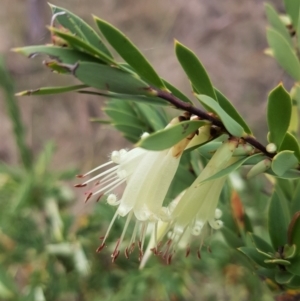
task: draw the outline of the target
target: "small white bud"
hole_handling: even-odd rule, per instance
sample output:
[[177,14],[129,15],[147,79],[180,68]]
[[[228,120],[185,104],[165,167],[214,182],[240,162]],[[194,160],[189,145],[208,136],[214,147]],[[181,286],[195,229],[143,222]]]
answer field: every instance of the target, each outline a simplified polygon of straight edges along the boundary
[[266,146],[266,150],[270,153],[275,153],[277,150],[277,148],[275,144],[274,143],[270,143]]
[[119,201],[118,203],[117,198],[115,194],[110,194],[107,198],[107,203],[112,206],[118,205]]
[[141,136],[141,139],[143,139],[149,136],[150,134],[148,132],[144,132]]
[[118,151],[113,151],[111,155],[111,161],[112,161],[117,164],[121,163],[120,162],[121,156],[120,157],[120,152]]
[[209,223],[212,229],[213,228],[215,230],[217,230],[221,228],[222,228],[223,224],[224,223],[220,220],[216,220],[212,221],[209,221]]
[[222,211],[218,208],[216,208],[215,213],[215,217],[214,215],[215,219],[220,219],[222,215]]

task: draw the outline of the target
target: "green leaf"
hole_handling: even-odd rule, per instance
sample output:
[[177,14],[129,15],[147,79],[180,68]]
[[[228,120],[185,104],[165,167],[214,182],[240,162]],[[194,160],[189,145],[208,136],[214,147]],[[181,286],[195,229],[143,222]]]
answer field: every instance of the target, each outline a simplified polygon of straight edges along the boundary
[[298,276],[294,276],[286,285],[286,287],[294,289],[299,289],[300,287],[300,277]]
[[291,210],[292,214],[297,213],[295,212],[300,211],[300,181],[298,181],[297,184],[296,188],[294,189],[293,196],[291,200]]
[[245,132],[249,134],[253,134],[252,133],[249,127],[240,115],[235,108],[231,103],[221,92],[216,89],[215,90],[215,91],[218,101],[220,105],[228,115],[229,115],[242,126]]
[[286,245],[284,246],[283,257],[286,259],[291,259],[295,257],[296,253],[297,250],[296,245],[292,244],[294,245],[289,246],[291,245]]
[[289,245],[295,245],[296,247],[296,253],[299,258],[300,256],[300,210],[293,215],[293,216],[288,228],[288,241]]
[[119,122],[120,123],[112,123],[113,126],[119,131],[120,131],[125,134],[131,137],[134,137],[135,139],[134,143],[135,142],[138,141],[141,136],[143,133],[143,129],[132,124],[128,124],[124,122],[123,123]]
[[288,150],[293,151],[295,156],[297,157],[298,161],[300,161],[300,149],[299,144],[295,136],[288,132],[287,132],[280,147],[279,151]]
[[58,94],[74,91],[88,87],[87,85],[75,85],[71,86],[66,86],[48,87],[44,87],[32,90],[28,90],[19,92],[15,95],[17,96],[21,96],[38,95],[43,95]]
[[264,158],[264,159],[257,163],[253,165],[247,174],[247,179],[249,179],[253,177],[262,173],[263,173],[267,172],[270,168],[271,164],[271,162],[270,158]]
[[290,122],[291,116],[292,102],[289,94],[284,88],[281,84],[274,89],[270,92],[268,99],[268,109],[267,111],[268,125],[270,133],[269,139],[271,143],[274,143],[277,147],[279,149],[284,138],[287,132]]
[[265,156],[261,154],[255,154],[255,155],[244,157],[238,160],[232,164],[218,172],[206,179],[201,183],[212,180],[214,180],[227,175],[241,167],[243,165],[248,165],[250,161],[251,163],[251,165],[256,163],[253,162],[259,162],[265,158]]
[[295,169],[290,169],[286,172],[283,175],[279,176],[270,169],[268,169],[265,173],[269,174],[275,177],[278,177],[282,179],[299,179],[300,177],[300,171]]
[[297,0],[284,0],[284,3],[287,14],[291,17],[292,23],[295,29],[296,27],[297,29],[298,20],[299,16],[300,2]]
[[296,258],[290,259],[291,265],[287,266],[286,267],[287,271],[288,271],[293,274],[299,276],[300,276],[300,258],[298,255]]
[[285,25],[280,18],[278,14],[273,7],[273,6],[268,3],[265,3],[265,9],[268,21],[273,29],[282,35],[287,42],[288,42],[291,47],[293,47],[293,42],[289,32]]
[[298,59],[294,51],[288,43],[281,35],[281,34],[274,30],[268,27],[267,32],[267,39],[270,46],[272,48],[273,54],[277,61],[280,66],[292,77],[297,81],[299,81],[300,79],[300,64]]
[[295,136],[298,132],[299,123],[298,108],[298,104],[296,100],[292,99],[292,107],[291,118],[288,130],[291,134],[295,134]]
[[267,268],[275,268],[275,266],[273,267],[272,265],[265,263],[265,261],[266,257],[262,254],[258,252],[255,248],[251,247],[240,247],[238,250],[248,257],[252,261],[260,266]]
[[164,128],[166,126],[167,122],[161,115],[159,112],[158,108],[144,104],[140,103],[135,103],[135,106],[136,110],[139,114],[140,118],[142,118],[147,125],[148,123],[149,128],[151,128],[151,132],[153,131],[157,131]]
[[291,264],[289,261],[282,259],[269,259],[265,260],[265,263],[275,264],[276,265],[280,265],[287,266]]
[[[80,18],[66,9],[50,4],[49,4],[53,13],[51,14],[56,15],[55,21],[56,19],[63,27],[68,29],[74,34],[79,37],[83,39],[90,44],[104,53],[111,58],[113,58],[111,54],[95,30]],[[60,13],[65,12],[65,15]]]
[[284,150],[286,151],[282,151],[276,155],[273,159],[272,164],[272,169],[276,175],[281,176],[285,174],[289,169],[295,168],[296,165],[297,167],[298,160],[293,151],[292,151]]
[[260,237],[256,235],[253,233],[249,233],[251,239],[256,247],[257,248],[262,251],[268,253],[273,254],[274,252],[274,250],[270,244]]
[[209,96],[213,99],[217,99],[215,92],[209,77],[205,69],[195,54],[189,49],[177,41],[175,41],[175,50],[177,58],[185,72],[190,80],[192,85],[196,90],[198,94],[203,94]]
[[269,232],[272,244],[275,250],[278,250],[279,248],[284,246],[287,242],[287,231],[288,227],[289,217],[285,214],[284,201],[281,196],[279,197],[278,193],[274,191],[272,196],[271,199],[269,210],[269,215],[268,213],[269,218],[268,222]]
[[196,97],[210,109],[216,113],[222,121],[225,127],[228,131],[228,132],[234,136],[240,137],[244,135],[244,131],[241,125],[237,123],[234,119],[227,114],[224,110],[215,100],[208,96],[204,95],[196,95]]
[[226,227],[222,227],[221,230],[222,234],[224,237],[224,238],[230,247],[235,248],[235,249],[240,247],[244,245],[244,243],[239,237],[237,233],[235,233],[230,229]]
[[106,65],[91,63],[84,62],[80,62],[75,66],[70,66],[70,70],[79,80],[85,84],[98,89],[106,91],[110,91],[123,94],[142,94],[146,95],[149,87],[147,83],[135,77],[131,74],[125,72],[117,68],[114,68]]
[[140,140],[137,146],[150,150],[158,151],[167,149],[173,146],[185,138],[189,135],[194,132],[200,127],[208,123],[204,121],[197,121],[189,120],[187,121],[183,121],[178,124],[170,126],[166,128],[156,132]]
[[169,103],[166,101],[157,97],[138,95],[122,94],[110,92],[98,92],[86,90],[80,90],[82,91],[78,91],[78,93],[85,94],[102,96],[104,97],[131,101],[136,102],[134,101],[152,105],[161,106],[169,106]]
[[276,282],[280,284],[286,284],[290,282],[294,276],[294,275],[286,271],[278,270],[277,272],[276,270],[275,278]]
[[150,83],[156,87],[160,88],[164,88],[164,84],[151,65],[133,43],[121,32],[116,28],[107,22],[98,18],[94,16],[94,19],[98,27],[107,40],[111,45],[128,64],[133,67],[137,74]]
[[74,49],[64,48],[66,47],[50,46],[39,45],[35,46],[31,46],[11,49],[15,52],[20,53],[31,58],[35,57],[40,54],[45,54],[58,61],[62,63],[69,64],[74,64],[78,62],[78,61],[93,62],[102,62],[97,58],[85,53],[78,51]]
[[290,92],[290,95],[293,101],[294,99],[298,104],[299,107],[300,105],[300,84],[296,83],[295,83],[292,88]]
[[131,115],[115,109],[106,108],[105,107],[103,111],[112,119],[114,123],[119,123],[132,124],[136,126],[142,127],[146,127],[145,126],[141,121],[141,120],[136,117]]
[[67,42],[68,46],[75,49],[86,53],[96,57],[100,59],[103,63],[113,64],[117,63],[109,56],[97,48],[96,48],[90,44],[79,38],[78,37],[60,30],[53,27],[49,27],[48,29],[55,35],[61,38]]

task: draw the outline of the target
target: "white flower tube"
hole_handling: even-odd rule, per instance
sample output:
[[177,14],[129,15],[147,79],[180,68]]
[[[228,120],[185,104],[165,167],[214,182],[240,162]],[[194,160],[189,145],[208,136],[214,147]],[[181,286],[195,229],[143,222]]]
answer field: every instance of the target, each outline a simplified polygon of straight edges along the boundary
[[[149,222],[157,223],[160,220],[165,220],[169,218],[169,214],[163,204],[166,195],[178,167],[182,153],[188,144],[194,133],[193,133],[169,149],[161,151],[149,151],[139,148],[128,151],[122,150],[113,152],[110,161],[79,177],[84,177],[96,171],[101,170],[114,163],[117,165],[101,172],[97,175],[81,184],[75,185],[78,187],[85,187],[91,182],[96,182],[95,186],[87,192],[86,201],[94,195],[99,195],[108,194],[107,200],[108,204],[118,207],[99,248],[96,250],[100,251],[104,248],[106,240],[115,221],[118,216],[126,217],[125,225],[112,256],[113,261],[119,256],[119,248],[131,219],[134,217],[136,224],[129,245],[124,252],[127,257],[132,251],[136,243],[136,238],[139,234],[138,243],[141,258],[143,254],[143,246],[147,227]],[[127,183],[122,197],[118,200],[115,194],[110,193],[122,183]],[[178,118],[172,120],[168,126],[180,122]]]
[[[237,141],[233,140],[229,140],[221,145],[195,181],[186,191],[172,212],[171,217],[172,222],[169,223],[169,226],[165,232],[164,235],[168,233],[169,237],[164,245],[159,244],[154,250],[156,254],[162,255],[165,260],[170,263],[177,247],[183,239],[188,237],[186,236],[201,236],[200,243],[201,245],[203,241],[203,229],[209,226],[214,229],[219,229],[222,225],[222,221],[220,221],[221,213],[217,206],[222,189],[227,178],[227,176],[225,176],[214,180],[204,181],[226,167],[229,163],[232,157],[233,152],[237,145]],[[187,247],[186,255],[190,254],[190,248],[187,242],[186,249]],[[200,258],[200,252],[198,249],[198,255]]]

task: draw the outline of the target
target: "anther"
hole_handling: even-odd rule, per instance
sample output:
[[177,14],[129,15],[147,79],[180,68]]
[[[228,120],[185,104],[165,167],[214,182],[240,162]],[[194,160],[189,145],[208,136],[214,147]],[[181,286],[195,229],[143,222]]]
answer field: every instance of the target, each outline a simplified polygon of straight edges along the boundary
[[92,192],[88,193],[88,194],[85,200],[85,203],[92,197],[93,193]]
[[86,184],[77,184],[75,185],[73,186],[77,188],[85,187],[88,185]]
[[101,252],[102,249],[106,246],[104,242],[103,244],[100,245],[96,250],[97,253]]

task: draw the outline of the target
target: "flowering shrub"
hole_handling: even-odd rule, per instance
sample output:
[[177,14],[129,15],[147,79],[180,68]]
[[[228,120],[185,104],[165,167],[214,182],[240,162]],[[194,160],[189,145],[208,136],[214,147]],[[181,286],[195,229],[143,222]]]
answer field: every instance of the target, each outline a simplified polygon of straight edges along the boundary
[[[108,101],[104,110],[110,119],[101,122],[109,123],[122,133],[129,141],[136,143],[136,147],[131,150],[112,151],[110,161],[79,177],[84,178],[93,173],[97,175],[75,186],[84,187],[95,184],[86,191],[86,202],[94,196],[117,208],[97,251],[101,251],[112,243],[107,239],[118,217],[125,217],[125,224],[112,250],[111,256],[113,263],[123,249],[127,259],[137,245],[142,268],[146,265],[151,253],[160,256],[169,264],[183,246],[186,257],[193,251],[201,259],[201,245],[209,245],[212,230],[220,230],[228,244],[249,259],[260,278],[267,279],[276,288],[286,290],[300,287],[300,205],[299,201],[300,151],[298,139],[298,111],[300,70],[299,53],[300,29],[299,18],[300,2],[296,0],[285,1],[287,15],[283,17],[278,15],[271,5],[266,5],[266,13],[270,25],[267,31],[267,38],[270,48],[266,50],[296,82],[289,93],[281,83],[271,91],[268,98],[267,117],[269,132],[267,136],[268,144],[264,145],[255,138],[250,128],[231,103],[212,83],[204,67],[192,50],[175,40],[175,53],[191,84],[194,101],[160,77],[136,46],[120,31],[104,20],[94,17],[97,27],[110,45],[124,61],[120,62],[115,59],[98,33],[77,16],[62,8],[51,5],[53,15],[51,27],[52,44],[23,47],[14,50],[31,58],[41,54],[46,55],[45,65],[53,71],[74,77],[82,83],[72,86],[42,88],[20,92],[19,95],[37,95],[56,94],[73,91],[107,97]],[[257,235],[253,222],[244,210],[242,204],[228,180],[236,170],[245,165],[250,166],[247,177],[251,178],[261,174],[274,185],[269,197],[268,222],[269,237]],[[169,107],[175,107],[179,112],[176,118],[167,117]],[[230,190],[230,197],[219,203],[220,195]],[[131,237],[128,241],[125,234],[131,227],[130,221],[134,221]],[[120,197],[114,192],[119,185],[123,185],[124,191]],[[150,230],[151,238],[146,248],[147,235]],[[189,164],[184,163],[184,156]]]

